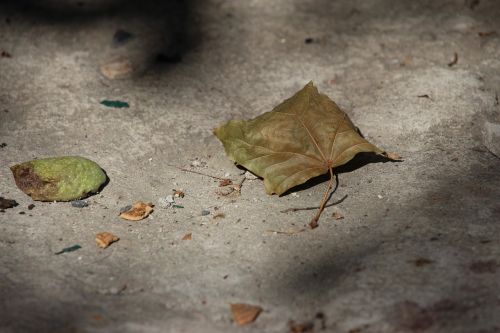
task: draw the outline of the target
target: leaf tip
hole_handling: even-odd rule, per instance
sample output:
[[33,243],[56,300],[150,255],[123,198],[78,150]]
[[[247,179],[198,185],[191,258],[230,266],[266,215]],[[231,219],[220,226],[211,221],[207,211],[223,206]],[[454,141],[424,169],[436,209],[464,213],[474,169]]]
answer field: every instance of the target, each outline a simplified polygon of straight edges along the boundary
[[387,158],[394,161],[403,161],[403,157],[396,153],[392,152],[383,152],[382,155]]

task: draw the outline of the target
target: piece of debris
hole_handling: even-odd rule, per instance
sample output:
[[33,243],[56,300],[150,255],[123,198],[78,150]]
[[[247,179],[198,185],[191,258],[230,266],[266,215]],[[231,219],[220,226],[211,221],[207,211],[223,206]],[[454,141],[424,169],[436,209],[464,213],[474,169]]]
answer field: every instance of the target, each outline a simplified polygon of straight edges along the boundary
[[81,246],[77,244],[70,247],[63,248],[61,251],[55,253],[55,255],[59,255],[65,253],[67,253],[75,251],[82,248],[81,247]]
[[267,230],[267,232],[276,234],[293,235],[300,233],[305,231],[307,229],[300,228],[302,229],[292,229],[283,231],[277,230],[271,230],[273,229]]
[[174,188],[173,192],[173,196],[176,198],[184,198],[185,194],[182,190],[175,190]]
[[332,216],[335,220],[339,220],[344,218],[344,215],[339,212],[341,211],[335,210],[332,215]]
[[13,174],[17,187],[32,198],[33,200],[44,201],[71,201],[81,199],[99,191],[101,187],[105,184],[107,177],[105,173],[98,164],[88,159],[77,156],[65,156],[61,157],[38,159],[15,165],[10,168]]
[[455,51],[453,59],[449,64],[448,62],[448,67],[451,67],[457,64],[458,62],[458,55]]
[[223,187],[225,186],[232,185],[233,183],[231,179],[228,179],[226,178],[219,181],[219,187]]
[[119,237],[111,233],[107,232],[102,232],[97,234],[95,239],[98,246],[102,248],[106,248],[113,243],[119,240]]
[[176,204],[172,205],[173,208],[184,208],[184,206]]
[[224,218],[225,218],[225,214],[222,212],[217,212],[213,215],[213,219]]
[[309,321],[298,323],[292,320],[290,321],[289,322],[289,332],[292,333],[314,333],[314,323],[313,321]]
[[192,233],[188,233],[184,235],[181,239],[182,240],[192,240]]
[[3,148],[7,146],[7,143],[0,143],[0,148]]
[[114,33],[113,38],[113,44],[116,46],[120,46],[126,43],[131,39],[133,38],[133,34],[127,31],[122,29],[119,29]]
[[418,98],[425,98],[430,99],[430,96],[428,94],[424,94],[422,95],[417,95]]
[[82,200],[75,200],[70,202],[72,207],[81,208],[88,207],[89,205],[88,201]]
[[420,257],[415,260],[411,260],[407,262],[412,263],[417,267],[420,267],[428,265],[434,263],[434,261],[426,258]]
[[0,209],[7,209],[12,208],[18,206],[18,204],[15,200],[11,199],[5,199],[4,197],[0,197]]
[[147,217],[153,210],[154,205],[151,203],[147,203],[140,201],[138,201],[132,205],[131,209],[127,210],[128,211],[121,212],[119,216],[124,219],[132,221],[138,221],[143,219]]
[[129,77],[133,73],[134,69],[133,65],[129,59],[125,58],[118,58],[100,66],[100,70],[103,76],[110,80],[121,79]]
[[208,210],[202,210],[201,212],[201,216],[205,216],[210,215],[210,211]]
[[385,156],[389,159],[395,161],[403,161],[403,157],[396,153],[392,152],[385,152],[384,155]]
[[316,41],[315,40],[315,39],[311,37],[307,37],[309,38],[305,38],[304,41],[305,44],[311,44]]
[[487,37],[492,36],[496,34],[496,31],[488,31],[484,32],[478,32],[478,36],[481,37]]
[[6,51],[2,51],[0,54],[0,57],[5,58],[11,58],[12,56],[11,54]]
[[128,108],[129,106],[130,105],[126,102],[121,101],[117,100],[104,100],[99,103],[107,107],[118,108]]
[[230,308],[232,313],[233,319],[237,325],[242,326],[247,325],[255,321],[259,315],[263,310],[260,306],[256,306],[247,304],[238,303],[236,304],[230,304]]
[[35,208],[35,205],[33,204],[29,204],[27,208],[29,209],[27,210],[31,210]]
[[482,136],[482,140],[484,145],[491,153],[500,158],[500,122],[486,121],[483,124],[481,132]]

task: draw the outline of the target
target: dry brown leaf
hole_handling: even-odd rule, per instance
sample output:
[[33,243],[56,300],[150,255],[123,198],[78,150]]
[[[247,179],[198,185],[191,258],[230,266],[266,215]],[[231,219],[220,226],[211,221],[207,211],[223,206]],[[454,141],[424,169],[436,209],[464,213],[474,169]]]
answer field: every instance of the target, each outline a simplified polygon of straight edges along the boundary
[[223,187],[225,186],[232,185],[233,183],[231,179],[221,179],[219,182],[219,187]]
[[192,233],[188,233],[184,235],[181,240],[192,240]]
[[139,202],[134,203],[131,209],[121,213],[119,216],[124,219],[134,221],[138,221],[143,219],[147,217],[153,210],[154,205],[151,203],[146,203],[141,201],[137,201]]
[[230,304],[232,315],[234,320],[237,325],[242,326],[249,324],[255,321],[259,315],[263,311],[262,307],[246,304],[239,303],[235,304]]
[[250,120],[233,120],[215,129],[214,133],[221,141],[229,158],[265,180],[264,185],[267,193],[281,195],[293,187],[301,184],[314,177],[329,173],[331,178],[318,210],[309,225],[314,228],[324,207],[333,184],[333,169],[346,163],[359,153],[364,152],[383,153],[383,151],[363,138],[349,118],[334,102],[325,95],[319,93],[311,81],[304,88],[269,112]]
[[95,239],[98,246],[102,248],[107,248],[110,244],[115,242],[119,240],[119,237],[111,233],[107,232],[101,232],[96,235],[96,239]]

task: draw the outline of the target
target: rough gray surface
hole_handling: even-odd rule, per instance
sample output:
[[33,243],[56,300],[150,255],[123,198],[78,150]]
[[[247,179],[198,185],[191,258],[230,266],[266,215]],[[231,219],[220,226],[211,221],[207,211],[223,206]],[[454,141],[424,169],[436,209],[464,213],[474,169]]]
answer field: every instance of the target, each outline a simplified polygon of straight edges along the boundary
[[[153,1],[44,1],[2,3],[0,7],[0,48],[13,56],[0,58],[0,142],[8,145],[0,149],[0,196],[17,200],[21,204],[0,214],[0,332],[288,332],[288,320],[306,321],[323,312],[328,332],[499,332],[500,248],[500,160],[486,150],[482,142],[481,128],[483,120],[499,114],[497,91],[500,84],[500,4],[495,0],[467,1],[311,0],[189,1],[159,5]],[[238,178],[241,172],[227,158],[210,129],[231,118],[250,118],[269,110],[311,80],[345,109],[367,138],[380,147],[402,154],[404,163],[363,163],[343,169],[335,198],[348,197],[341,203],[325,210],[318,229],[291,235],[273,233],[268,230],[296,230],[307,224],[313,212],[279,213],[286,208],[317,205],[326,184],[316,182],[284,197],[266,196],[261,180],[246,180],[240,197],[217,196],[218,183],[211,178],[181,171],[176,166],[222,177]],[[35,209],[26,210],[32,200],[16,188],[8,167],[25,160],[60,155],[81,155],[99,162],[111,180],[100,194],[89,198],[89,207],[78,209],[67,203],[35,203]],[[137,223],[119,219],[119,209],[138,200],[157,202],[174,188],[183,188],[187,196],[175,200],[186,208],[157,208],[149,218]],[[115,56],[128,56],[138,69],[130,79],[108,82],[99,72],[99,66]],[[256,322],[242,329],[234,326],[228,304],[237,302],[257,304],[265,309]],[[94,235],[102,230],[117,234],[121,240],[103,251],[95,246]],[[116,48],[111,39],[118,28],[134,33],[133,40]],[[111,109],[98,104],[103,98],[129,101],[129,109]],[[83,249],[55,256],[54,252],[78,243]],[[169,61],[181,55],[182,61],[154,62],[158,51]],[[346,217],[340,221],[330,217],[336,208]],[[227,217],[213,220],[216,206]],[[194,239],[182,242],[181,237],[189,231]],[[449,67],[456,51],[459,62]],[[204,208],[213,214],[201,216]]]

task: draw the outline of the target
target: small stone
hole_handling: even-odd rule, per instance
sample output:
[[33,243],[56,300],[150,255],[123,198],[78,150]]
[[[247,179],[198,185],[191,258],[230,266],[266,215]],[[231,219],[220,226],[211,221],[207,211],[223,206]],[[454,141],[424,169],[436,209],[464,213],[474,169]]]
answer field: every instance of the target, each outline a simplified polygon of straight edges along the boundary
[[74,200],[76,201],[71,201],[71,206],[78,208],[83,208],[89,206],[88,202],[83,200]]
[[14,200],[10,199],[6,199],[2,197],[0,197],[0,209],[6,209],[15,207],[19,204]]
[[107,232],[101,232],[96,235],[96,240],[95,238],[97,245],[101,248],[106,248],[111,244],[119,240],[119,237],[111,233]]
[[130,76],[134,69],[132,63],[129,59],[125,58],[119,58],[109,62],[105,64],[101,65],[100,69],[102,74],[107,78],[111,80],[122,79]]
[[29,204],[31,205],[28,205],[27,209],[28,207],[28,210],[31,210],[35,208],[35,205],[33,204]]
[[483,125],[482,131],[483,143],[485,146],[491,153],[500,158],[500,122],[489,121],[485,121]]
[[210,215],[210,211],[208,210],[202,210],[201,213],[202,216],[205,216]]
[[173,197],[173,195],[167,195],[165,199],[168,203],[174,203],[175,201]]

